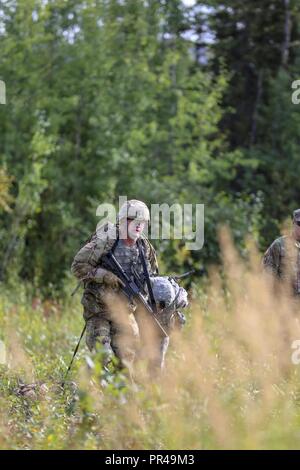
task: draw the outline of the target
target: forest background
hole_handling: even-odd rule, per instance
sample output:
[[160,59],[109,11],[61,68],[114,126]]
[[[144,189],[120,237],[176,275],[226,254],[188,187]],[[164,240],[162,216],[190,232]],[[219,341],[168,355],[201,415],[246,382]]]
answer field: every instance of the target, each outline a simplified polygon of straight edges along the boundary
[[294,0],[247,2],[236,0],[197,2],[165,1],[37,0],[3,0],[0,9],[0,78],[6,84],[6,105],[0,105],[1,245],[0,277],[2,282],[12,278],[30,282],[46,296],[58,294],[69,271],[74,254],[95,229],[97,222],[96,209],[102,202],[117,203],[119,195],[145,200],[146,204],[156,203],[205,204],[205,244],[201,251],[188,252],[180,240],[154,242],[166,272],[204,267],[219,260],[217,229],[224,221],[230,226],[236,242],[243,251],[245,236],[252,236],[261,251],[279,234],[283,222],[300,203],[298,182],[300,106],[292,103],[292,83],[299,78],[300,5]]
[[[299,448],[299,371],[291,359],[293,341],[299,340],[298,304],[275,299],[262,279],[260,255],[280,232],[294,209],[300,207],[300,186],[297,178],[300,160],[300,107],[297,81],[300,77],[300,3],[296,0],[184,0],[0,0],[0,424],[0,448],[168,449],[233,448]],[[69,271],[74,255],[94,231],[98,220],[96,209],[102,203],[118,204],[119,195],[142,200],[147,204],[205,204],[205,240],[202,250],[187,250],[183,240],[154,240],[162,273],[181,273],[194,267],[197,273],[183,284],[190,289],[192,303],[185,332],[170,350],[167,381],[158,385],[149,383],[138,393],[124,387],[124,376],[102,377],[101,366],[89,358],[83,344],[72,369],[65,395],[59,388],[83,325],[79,295],[69,296],[77,283]],[[225,232],[218,231],[224,224],[229,227],[238,255]],[[94,381],[85,375],[84,358],[93,374]],[[99,374],[107,385],[99,390]]]

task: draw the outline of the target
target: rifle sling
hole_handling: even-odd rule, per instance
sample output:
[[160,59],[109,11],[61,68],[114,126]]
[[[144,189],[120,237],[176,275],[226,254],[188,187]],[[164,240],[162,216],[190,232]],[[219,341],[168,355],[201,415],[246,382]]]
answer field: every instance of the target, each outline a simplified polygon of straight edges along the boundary
[[145,278],[147,286],[151,304],[153,310],[156,315],[157,312],[156,305],[154,297],[150,279],[145,259],[144,252],[142,245],[142,242],[139,240],[137,240],[137,243],[141,260],[143,268]]

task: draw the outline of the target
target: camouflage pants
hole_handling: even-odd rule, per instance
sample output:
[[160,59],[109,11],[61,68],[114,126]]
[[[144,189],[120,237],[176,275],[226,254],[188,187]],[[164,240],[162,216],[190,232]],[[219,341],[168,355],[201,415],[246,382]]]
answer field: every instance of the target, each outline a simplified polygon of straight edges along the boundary
[[86,322],[86,343],[90,351],[101,351],[105,353],[106,357],[105,361],[108,363],[114,354],[119,360],[119,366],[131,368],[135,358],[139,336],[138,327],[131,312],[123,306],[123,308],[118,309],[117,296],[117,292],[113,294],[113,309],[110,309],[104,300],[106,290],[101,286],[97,285],[91,284],[85,290],[81,302],[84,308],[83,316]]
[[[109,311],[106,304],[102,301],[103,297],[99,288],[97,293],[90,288],[85,290],[82,300],[84,308],[84,312],[83,316],[86,321],[86,343],[90,351],[102,351],[106,353],[107,363],[114,354],[119,359],[121,367],[125,366],[131,371],[135,360],[139,358],[148,362],[149,370],[155,372],[162,370],[164,363],[165,355],[168,348],[169,338],[162,338],[161,335],[150,335],[149,331],[154,320],[149,320],[148,313],[144,319],[140,312],[135,312],[135,315],[127,309],[124,315],[124,308],[115,312]],[[117,304],[117,297],[113,306],[114,311]]]
[[120,325],[108,319],[104,316],[93,316],[86,321],[86,343],[90,351],[96,351],[103,350],[107,355],[107,360],[114,354],[119,359],[121,367],[126,367],[131,369],[136,356],[136,352],[138,347],[138,331],[136,327],[134,319],[132,315],[128,315],[128,325]]

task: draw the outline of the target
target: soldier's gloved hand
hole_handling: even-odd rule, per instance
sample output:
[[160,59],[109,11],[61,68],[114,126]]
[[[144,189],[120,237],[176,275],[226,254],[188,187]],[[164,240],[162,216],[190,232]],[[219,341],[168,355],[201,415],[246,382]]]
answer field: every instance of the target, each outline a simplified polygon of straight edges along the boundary
[[118,277],[114,274],[108,271],[104,276],[103,279],[103,283],[110,287],[115,288],[119,287],[121,283]]
[[103,268],[99,267],[95,270],[94,279],[97,282],[102,283],[110,287],[118,287],[120,284],[118,277],[109,271]]

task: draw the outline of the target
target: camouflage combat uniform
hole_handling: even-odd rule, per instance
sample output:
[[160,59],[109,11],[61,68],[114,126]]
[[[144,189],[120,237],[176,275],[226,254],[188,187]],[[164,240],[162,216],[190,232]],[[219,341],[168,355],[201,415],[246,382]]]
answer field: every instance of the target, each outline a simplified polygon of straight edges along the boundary
[[[108,223],[98,229],[87,244],[77,252],[71,267],[72,273],[79,279],[84,281],[84,290],[81,302],[84,308],[83,316],[86,322],[86,344],[91,351],[97,350],[99,345],[103,345],[105,349],[114,353],[123,365],[132,365],[136,352],[138,337],[138,327],[132,312],[128,308],[128,321],[119,323],[115,315],[113,318],[104,298],[108,291],[117,296],[120,292],[120,288],[109,288],[95,279],[96,270],[101,264],[101,257],[113,249],[115,257],[128,275],[132,276],[134,269],[141,278],[143,283],[143,270],[137,245],[127,246],[122,239],[115,240],[118,235],[118,226]],[[142,235],[141,239],[143,243],[146,263],[150,274],[157,274],[158,268],[155,251],[148,239]]]
[[[182,326],[185,322],[185,315],[178,310],[187,307],[188,303],[188,296],[186,290],[178,285],[173,278],[157,276],[151,279],[153,294],[158,310],[158,319],[165,330],[169,335],[175,327],[176,324]],[[158,369],[162,370],[164,366],[165,357],[169,344],[169,337],[159,337],[155,338],[157,342],[150,366],[150,367],[154,372]],[[164,305],[160,305],[162,301]],[[160,306],[162,309],[160,312]]]
[[287,281],[291,287],[294,295],[300,295],[300,243],[289,236],[284,236],[276,239],[267,250],[263,258],[263,264],[266,270],[272,273],[277,278],[283,281]]

